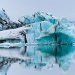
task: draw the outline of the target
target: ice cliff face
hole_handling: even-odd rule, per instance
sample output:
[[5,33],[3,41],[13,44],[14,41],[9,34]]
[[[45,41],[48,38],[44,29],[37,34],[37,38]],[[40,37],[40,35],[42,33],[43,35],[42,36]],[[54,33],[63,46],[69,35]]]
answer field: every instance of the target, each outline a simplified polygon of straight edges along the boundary
[[[74,36],[75,31],[75,27],[74,23],[71,22],[64,18],[60,19],[58,19],[54,17],[53,16],[43,12],[39,12],[32,14],[34,15],[28,16],[22,16],[22,17],[18,19],[18,22],[14,22],[10,20],[10,19],[7,15],[4,9],[1,11],[0,12],[0,50],[1,48],[0,53],[1,56],[0,61],[1,68],[2,74],[5,70],[5,73],[3,74],[6,74],[7,70],[12,63],[19,62],[19,64],[24,65],[22,66],[32,67],[32,66],[37,69],[41,69],[41,68],[45,69],[46,68],[51,67],[56,63],[65,70],[68,69],[69,65],[71,64],[71,60],[73,60],[75,56],[74,49],[75,49],[74,45],[75,41],[75,34]],[[73,57],[69,57],[70,54]],[[3,69],[4,71],[2,71]]]

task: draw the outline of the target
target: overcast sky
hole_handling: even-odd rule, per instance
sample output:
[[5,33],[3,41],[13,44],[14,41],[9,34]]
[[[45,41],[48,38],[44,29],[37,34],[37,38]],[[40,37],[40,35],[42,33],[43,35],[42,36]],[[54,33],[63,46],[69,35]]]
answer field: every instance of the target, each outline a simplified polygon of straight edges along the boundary
[[75,0],[0,0],[0,8],[4,8],[9,16],[12,18],[10,19],[17,20],[20,16],[27,15],[28,15],[38,11],[42,11],[50,13],[57,17],[63,17],[70,18],[74,20],[75,18]]
[[[4,8],[11,19],[15,21],[16,20],[21,16],[26,15],[28,15],[38,11],[42,11],[50,13],[59,18],[60,17],[64,17],[75,20],[75,0],[0,0],[0,9],[3,8]],[[16,65],[16,69],[13,65],[11,68],[8,73],[8,75],[12,75],[10,74],[15,75],[22,75],[20,74],[25,75],[32,75],[30,74],[35,75],[72,75],[73,74],[74,75],[75,71],[75,67],[74,69],[75,66],[71,66],[73,67],[68,72],[64,74],[58,67],[54,67],[51,71],[46,71],[38,72],[31,70],[26,70],[21,67],[17,64]]]

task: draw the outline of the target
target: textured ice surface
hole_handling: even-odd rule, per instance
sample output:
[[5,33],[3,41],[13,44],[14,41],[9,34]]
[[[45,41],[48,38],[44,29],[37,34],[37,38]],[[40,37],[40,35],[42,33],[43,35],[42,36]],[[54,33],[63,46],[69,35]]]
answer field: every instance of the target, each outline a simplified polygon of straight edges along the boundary
[[32,67],[38,70],[44,69],[48,69],[53,67],[56,64],[58,64],[60,68],[62,68],[64,70],[68,70],[71,64],[75,62],[75,45],[74,47],[75,41],[75,34],[74,36],[75,31],[75,27],[74,23],[71,22],[64,18],[62,19],[58,19],[54,17],[53,16],[43,12],[39,12],[32,14],[34,15],[28,16],[22,16],[18,21],[20,22],[15,22],[11,21],[9,17],[6,14],[5,10],[2,10],[0,13],[0,73],[4,75],[6,75],[8,70],[9,70],[11,65],[16,62],[20,64],[22,67],[27,68],[32,68]]

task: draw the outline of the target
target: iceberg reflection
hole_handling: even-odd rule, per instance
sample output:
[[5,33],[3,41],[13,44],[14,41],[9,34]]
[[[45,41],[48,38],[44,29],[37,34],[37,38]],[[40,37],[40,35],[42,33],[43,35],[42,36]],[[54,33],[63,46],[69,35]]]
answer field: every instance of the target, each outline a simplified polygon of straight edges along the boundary
[[[15,48],[0,48],[0,69],[1,73],[3,73],[5,75],[12,64],[16,62],[19,62],[20,65],[26,68],[26,67],[29,68],[27,67],[31,68],[29,67],[35,67],[33,68],[40,70],[38,69],[43,69],[44,67],[46,68],[51,67],[49,68],[53,67],[54,64],[58,64],[60,68],[63,68],[61,69],[65,70],[69,69],[69,66],[73,63],[75,62],[75,46],[69,45],[61,45],[53,46],[55,45],[51,46],[48,46],[50,45],[42,46],[42,45],[37,47],[35,46],[31,46],[31,48],[29,47]],[[22,53],[23,50],[23,55]]]

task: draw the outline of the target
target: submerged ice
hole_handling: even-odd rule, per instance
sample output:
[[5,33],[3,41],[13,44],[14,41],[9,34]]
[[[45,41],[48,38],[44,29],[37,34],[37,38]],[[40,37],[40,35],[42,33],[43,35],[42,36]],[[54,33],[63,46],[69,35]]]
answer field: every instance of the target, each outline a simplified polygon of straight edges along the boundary
[[53,67],[54,64],[58,64],[62,69],[67,70],[72,63],[75,62],[75,48],[74,43],[75,45],[75,34],[74,36],[75,31],[75,27],[74,23],[71,22],[65,18],[59,19],[58,19],[51,15],[43,12],[37,12],[30,16],[29,15],[20,17],[18,20],[18,22],[14,22],[10,20],[10,19],[7,15],[4,9],[1,11],[0,12],[0,68],[0,73],[4,74],[5,75],[12,64],[16,62],[19,62],[19,64],[26,68],[27,67],[34,67],[36,69],[45,69],[49,67]]

